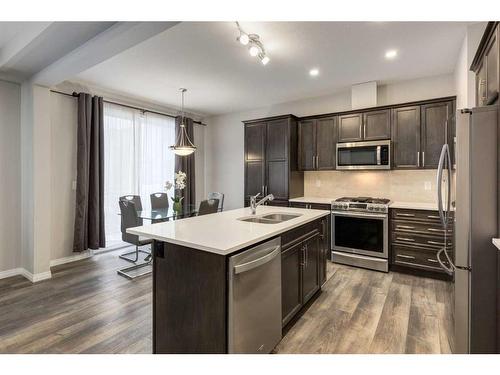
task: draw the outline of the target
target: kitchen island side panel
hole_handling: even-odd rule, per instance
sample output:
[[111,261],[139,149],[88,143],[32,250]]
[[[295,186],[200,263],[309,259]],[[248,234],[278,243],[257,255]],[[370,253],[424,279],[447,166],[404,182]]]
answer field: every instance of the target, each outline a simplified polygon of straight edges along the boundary
[[227,335],[226,306],[227,286],[226,257],[169,243],[154,240],[153,275],[153,353],[227,353]]

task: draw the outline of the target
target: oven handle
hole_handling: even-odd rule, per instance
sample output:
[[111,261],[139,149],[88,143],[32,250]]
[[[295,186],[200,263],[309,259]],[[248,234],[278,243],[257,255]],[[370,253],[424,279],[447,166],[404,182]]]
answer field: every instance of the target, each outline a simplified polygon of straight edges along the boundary
[[351,212],[337,211],[333,211],[332,209],[332,215],[339,216],[355,217],[370,218],[385,219],[389,216],[386,214],[375,214],[367,213],[355,212],[349,211]]

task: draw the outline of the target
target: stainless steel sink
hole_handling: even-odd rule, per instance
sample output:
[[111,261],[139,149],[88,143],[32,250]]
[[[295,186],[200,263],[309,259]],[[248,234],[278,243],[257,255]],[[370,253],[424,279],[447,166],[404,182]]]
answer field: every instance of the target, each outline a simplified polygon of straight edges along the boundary
[[275,213],[274,213],[268,214],[260,216],[250,217],[246,217],[238,218],[238,220],[247,222],[267,224],[276,224],[296,218],[302,215],[298,214]]
[[263,215],[262,218],[264,219],[275,220],[281,222],[290,220],[302,216],[299,214],[293,214],[277,213],[273,213],[271,214]]

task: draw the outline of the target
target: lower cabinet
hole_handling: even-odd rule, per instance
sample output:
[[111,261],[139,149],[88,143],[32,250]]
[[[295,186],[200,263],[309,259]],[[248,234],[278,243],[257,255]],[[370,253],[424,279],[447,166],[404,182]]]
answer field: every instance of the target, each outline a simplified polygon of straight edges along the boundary
[[[391,265],[392,269],[400,271],[412,271],[412,273],[420,273],[426,276],[436,276],[442,278],[448,278],[445,272],[441,267],[437,259],[437,253],[445,244],[445,233],[446,235],[446,245],[451,259],[453,260],[454,256],[454,238],[453,223],[450,223],[449,228],[443,229],[439,219],[439,215],[437,211],[399,209],[391,209],[390,219]],[[442,256],[442,261],[447,267],[450,264]]]
[[289,232],[282,236],[282,325],[285,326],[320,289],[320,270],[323,266],[320,262],[325,262],[324,258],[320,258],[321,248],[321,221],[317,220]]

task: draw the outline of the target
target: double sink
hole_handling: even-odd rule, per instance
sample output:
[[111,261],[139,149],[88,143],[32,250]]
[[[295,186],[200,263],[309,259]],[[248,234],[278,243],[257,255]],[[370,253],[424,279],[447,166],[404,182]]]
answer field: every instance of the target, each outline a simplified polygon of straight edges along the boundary
[[238,220],[246,222],[256,223],[269,224],[277,224],[299,217],[303,215],[299,214],[277,213],[271,213],[264,215],[238,218]]

